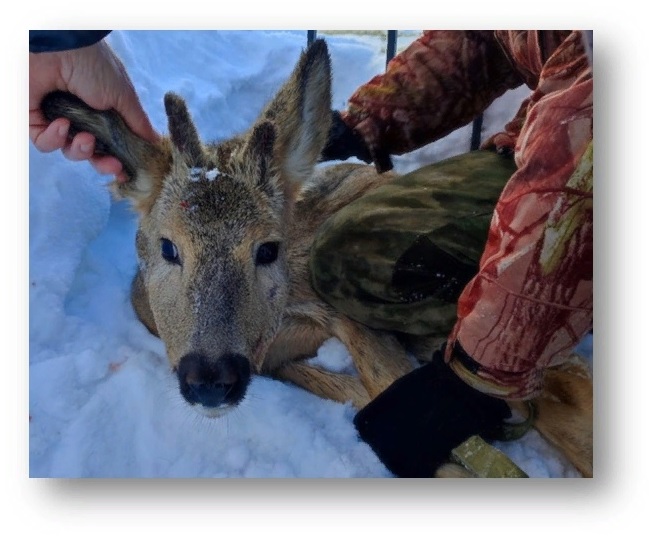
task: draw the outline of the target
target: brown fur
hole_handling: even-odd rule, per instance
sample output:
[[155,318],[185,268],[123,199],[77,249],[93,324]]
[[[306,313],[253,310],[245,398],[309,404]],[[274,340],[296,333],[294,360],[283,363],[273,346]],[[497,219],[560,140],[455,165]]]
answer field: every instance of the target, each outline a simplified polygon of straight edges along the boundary
[[[548,369],[545,374],[543,392],[533,401],[536,413],[534,426],[543,437],[560,451],[578,470],[585,477],[593,477],[593,384],[591,372],[585,359],[577,355],[572,355],[564,364]],[[528,411],[524,403],[515,402],[511,404],[512,408],[526,417]]]
[[[246,133],[218,145],[202,144],[182,98],[169,93],[164,97],[170,135],[155,146],[133,136],[116,113],[92,110],[70,94],[52,93],[42,104],[46,117],[69,117],[75,129],[94,133],[100,149],[121,159],[130,181],[113,186],[117,197],[130,199],[140,218],[136,244],[140,265],[132,286],[132,304],[141,321],[164,341],[171,367],[177,372],[185,356],[200,356],[208,369],[232,355],[244,355],[253,371],[291,381],[322,397],[351,402],[359,409],[413,367],[406,352],[393,335],[365,327],[339,313],[316,295],[309,282],[308,257],[315,232],[328,217],[358,197],[392,179],[392,174],[377,175],[373,167],[346,164],[316,169],[316,164],[327,139],[330,122],[331,90],[330,60],[325,42],[318,40],[302,55],[292,75]],[[328,337],[337,337],[346,345],[359,374],[358,378],[324,371],[304,363]],[[279,243],[278,258],[267,265],[256,264],[261,244]],[[162,238],[171,241],[179,254],[178,263],[162,258]],[[229,385],[237,371],[227,366],[212,383]],[[203,383],[201,366],[184,376],[191,387]],[[557,441],[553,432],[549,440],[574,451],[573,442]],[[542,402],[542,414],[548,402]]]

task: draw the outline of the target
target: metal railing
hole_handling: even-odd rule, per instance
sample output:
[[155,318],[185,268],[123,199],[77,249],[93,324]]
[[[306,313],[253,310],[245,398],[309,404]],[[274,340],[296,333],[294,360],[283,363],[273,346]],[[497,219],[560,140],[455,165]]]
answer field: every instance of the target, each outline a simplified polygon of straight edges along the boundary
[[[481,133],[483,122],[483,114],[479,114],[473,121],[472,128],[472,134],[470,144],[470,150],[474,151],[480,148]],[[392,58],[396,55],[397,47],[397,30],[388,30],[387,33],[386,60],[386,67]],[[317,34],[317,30],[307,30],[307,44],[310,45],[316,38]]]

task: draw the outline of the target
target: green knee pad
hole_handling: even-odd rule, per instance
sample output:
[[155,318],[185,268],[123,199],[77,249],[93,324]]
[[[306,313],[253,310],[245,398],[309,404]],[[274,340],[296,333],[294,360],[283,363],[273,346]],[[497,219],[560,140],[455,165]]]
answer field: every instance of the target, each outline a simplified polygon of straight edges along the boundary
[[516,169],[512,160],[489,151],[475,151],[420,168],[372,191],[345,207],[328,219],[318,231],[309,262],[313,287],[322,298],[344,314],[371,327],[416,335],[447,336],[455,321],[457,300],[467,282],[475,275],[487,238],[490,221],[498,198],[507,181]]

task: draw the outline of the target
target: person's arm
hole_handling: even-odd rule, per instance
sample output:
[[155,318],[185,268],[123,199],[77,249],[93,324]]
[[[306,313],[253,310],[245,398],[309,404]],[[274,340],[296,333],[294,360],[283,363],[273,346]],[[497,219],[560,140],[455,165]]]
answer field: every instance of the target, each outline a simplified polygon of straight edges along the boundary
[[458,301],[458,320],[450,337],[445,356],[457,374],[476,389],[502,398],[516,400],[532,398],[540,391],[545,370],[570,353],[592,326],[593,302],[592,264],[593,245],[593,79],[580,32],[572,32],[543,65],[539,83],[533,94],[516,144],[515,161],[518,168],[506,185],[497,203],[477,275],[466,286]]
[[[432,142],[467,124],[506,91],[524,83],[523,77],[516,71],[491,31],[426,31],[423,35],[389,62],[386,72],[375,77],[355,91],[350,98],[348,109],[341,113],[341,119],[364,143],[380,172],[391,168],[390,154],[403,154]],[[339,143],[332,137],[326,151],[326,158],[344,159],[349,156],[345,149],[330,150]],[[339,124],[336,116],[334,125]]]
[[[578,32],[570,35],[541,67],[541,79],[525,112],[524,121],[516,143],[515,160],[518,167],[501,194],[491,222],[489,235],[477,275],[468,283],[458,301],[458,320],[443,352],[435,352],[433,362],[396,381],[358,413],[354,422],[361,436],[397,476],[429,475],[445,459],[460,439],[476,433],[489,439],[501,421],[501,400],[531,400],[540,393],[545,369],[564,360],[592,326],[593,302],[592,270],[593,234],[593,82],[591,72]],[[530,59],[548,58],[531,49]]]
[[[143,109],[132,83],[122,63],[103,38],[91,44],[77,48],[47,52],[29,52],[29,133],[31,141],[39,151],[48,152],[60,149],[69,160],[89,160],[99,173],[118,175],[118,180],[127,180],[122,173],[122,164],[114,157],[94,155],[95,139],[89,132],[78,133],[72,140],[68,138],[69,121],[62,118],[49,122],[43,117],[40,108],[41,100],[49,93],[56,90],[67,91],[79,97],[90,106],[100,110],[115,109],[135,134],[154,143],[159,138]],[[30,34],[30,50],[33,40],[35,49],[53,48],[59,49],[98,38],[100,34],[61,31],[55,32]]]

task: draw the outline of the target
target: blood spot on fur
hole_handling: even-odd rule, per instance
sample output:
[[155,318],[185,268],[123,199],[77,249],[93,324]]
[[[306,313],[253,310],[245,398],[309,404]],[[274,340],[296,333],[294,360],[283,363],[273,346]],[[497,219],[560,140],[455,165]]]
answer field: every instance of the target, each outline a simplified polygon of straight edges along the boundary
[[109,372],[114,373],[121,369],[121,368],[126,361],[126,359],[122,360],[124,361],[116,362],[110,362],[108,366],[108,368]]

